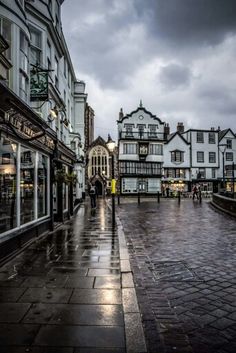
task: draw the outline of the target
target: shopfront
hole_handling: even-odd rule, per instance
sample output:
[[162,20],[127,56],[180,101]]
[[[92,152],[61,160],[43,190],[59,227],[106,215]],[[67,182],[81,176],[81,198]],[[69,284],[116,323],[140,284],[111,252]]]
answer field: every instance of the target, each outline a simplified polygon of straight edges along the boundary
[[41,234],[52,227],[53,221],[51,201],[52,190],[51,181],[52,162],[55,154],[56,144],[56,133],[48,127],[45,121],[40,118],[34,111],[5,86],[0,83],[0,258],[17,249],[32,238]]

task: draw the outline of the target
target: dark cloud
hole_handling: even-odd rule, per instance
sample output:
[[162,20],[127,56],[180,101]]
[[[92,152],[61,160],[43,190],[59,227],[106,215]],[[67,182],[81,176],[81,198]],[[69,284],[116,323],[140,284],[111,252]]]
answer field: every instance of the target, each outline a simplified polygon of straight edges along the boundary
[[164,66],[161,70],[160,74],[159,75],[160,82],[168,89],[177,89],[182,87],[186,88],[190,83],[191,77],[191,73],[190,69],[177,64],[169,64],[168,66]]
[[184,46],[213,45],[218,44],[223,41],[226,35],[230,33],[235,33],[236,29],[236,0],[155,0],[145,1],[139,0],[134,2],[138,13],[145,21],[149,29],[153,35],[166,40],[172,41],[175,44]]

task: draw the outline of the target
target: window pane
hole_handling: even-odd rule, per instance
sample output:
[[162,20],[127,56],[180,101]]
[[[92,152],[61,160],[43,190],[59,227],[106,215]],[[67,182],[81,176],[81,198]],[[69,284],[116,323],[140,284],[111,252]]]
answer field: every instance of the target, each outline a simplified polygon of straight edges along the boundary
[[0,142],[0,206],[0,233],[7,231],[16,227],[16,157],[17,145],[2,135]]
[[31,151],[26,147],[21,146],[21,154],[20,177],[20,192],[21,212],[20,219],[22,224],[24,224],[33,220],[34,220],[34,191],[35,187],[34,183],[35,171],[35,152]]
[[47,202],[47,192],[48,172],[48,159],[46,156],[39,154],[38,167],[38,216],[39,218],[44,216],[47,215],[48,211]]

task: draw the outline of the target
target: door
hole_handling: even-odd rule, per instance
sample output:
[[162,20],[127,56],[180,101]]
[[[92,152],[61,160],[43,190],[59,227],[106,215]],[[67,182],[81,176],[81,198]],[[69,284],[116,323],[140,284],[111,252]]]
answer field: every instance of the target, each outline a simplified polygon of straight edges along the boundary
[[146,193],[147,189],[147,183],[146,179],[139,179],[138,184],[138,192],[142,193]]

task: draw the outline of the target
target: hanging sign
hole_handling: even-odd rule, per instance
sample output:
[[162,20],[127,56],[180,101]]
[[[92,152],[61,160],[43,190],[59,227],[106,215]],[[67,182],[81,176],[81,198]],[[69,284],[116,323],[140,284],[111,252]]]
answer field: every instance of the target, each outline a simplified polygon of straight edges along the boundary
[[44,101],[48,99],[48,73],[49,72],[45,71],[32,70],[30,76],[30,100],[33,101]]

